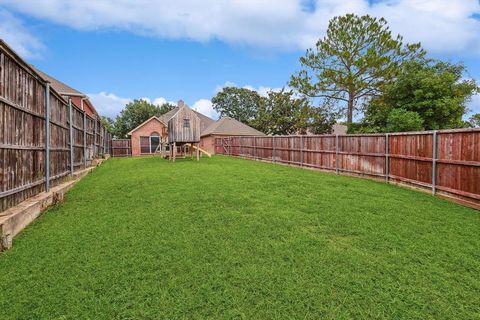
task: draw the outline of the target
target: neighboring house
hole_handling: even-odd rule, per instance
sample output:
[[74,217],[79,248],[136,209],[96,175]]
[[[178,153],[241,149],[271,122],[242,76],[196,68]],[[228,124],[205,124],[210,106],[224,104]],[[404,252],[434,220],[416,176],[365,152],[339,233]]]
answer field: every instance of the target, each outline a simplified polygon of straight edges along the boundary
[[[201,132],[215,121],[207,117],[202,114],[191,109],[180,100],[175,108],[168,112],[158,117],[154,116],[150,118],[129,132],[128,134],[131,140],[132,156],[146,155],[150,155],[158,151],[164,151],[163,146],[157,149],[160,144],[170,144],[174,142],[178,145],[185,143],[199,143]],[[179,149],[178,153],[189,151]],[[166,146],[167,150],[170,148]]]
[[222,117],[221,119],[213,123],[202,132],[201,136],[200,147],[210,153],[215,154],[215,138],[227,138],[233,136],[265,136],[265,134],[247,125],[232,118],[228,117]]
[[39,70],[32,65],[31,66],[45,81],[49,82],[52,87],[64,98],[68,101],[68,99],[71,99],[72,103],[80,109],[85,111],[88,115],[94,118],[98,116],[97,112],[93,105],[85,94],[74,89],[62,82]]

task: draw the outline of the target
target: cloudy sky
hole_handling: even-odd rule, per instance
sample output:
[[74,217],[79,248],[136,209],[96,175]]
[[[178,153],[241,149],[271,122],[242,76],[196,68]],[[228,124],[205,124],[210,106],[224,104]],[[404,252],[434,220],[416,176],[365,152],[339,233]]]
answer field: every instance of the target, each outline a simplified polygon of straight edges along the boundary
[[[299,68],[298,58],[324,34],[330,17],[347,13],[367,14],[386,18],[394,32],[402,34],[407,42],[421,42],[432,57],[466,63],[469,72],[468,76],[480,80],[480,0],[238,0],[0,0],[0,36],[28,61],[56,78],[89,95],[101,114],[114,117],[127,102],[134,98],[145,98],[155,103],[183,99],[191,106],[212,117],[216,116],[211,107],[210,98],[225,85],[231,84],[252,88],[262,93],[269,89],[285,86],[291,74]],[[480,96],[475,96],[470,107],[476,112],[480,112]]]

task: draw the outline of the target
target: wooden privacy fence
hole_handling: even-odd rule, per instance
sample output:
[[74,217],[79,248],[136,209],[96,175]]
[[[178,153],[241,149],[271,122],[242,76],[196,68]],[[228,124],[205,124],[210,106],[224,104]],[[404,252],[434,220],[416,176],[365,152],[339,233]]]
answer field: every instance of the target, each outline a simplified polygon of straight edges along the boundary
[[434,194],[439,191],[476,206],[480,206],[480,129],[450,130],[381,134],[349,135],[291,136],[268,136],[217,138],[215,143],[216,153],[321,169],[380,177],[389,180],[430,188]]
[[0,212],[38,193],[49,190],[50,186],[60,183],[63,178],[74,173],[74,171],[89,166],[94,158],[108,151],[109,147],[110,135],[98,119],[94,119],[65,99],[45,82],[36,72],[0,40],[0,189]]
[[128,157],[132,155],[131,146],[131,140],[129,139],[113,139],[111,142],[111,152],[110,152],[112,157]]

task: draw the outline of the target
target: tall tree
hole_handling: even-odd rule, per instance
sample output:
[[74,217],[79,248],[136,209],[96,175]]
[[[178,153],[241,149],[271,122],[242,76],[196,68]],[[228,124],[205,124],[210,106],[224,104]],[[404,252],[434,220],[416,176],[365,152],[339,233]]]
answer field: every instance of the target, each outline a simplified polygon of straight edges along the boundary
[[300,58],[302,69],[291,77],[290,85],[309,97],[324,99],[330,99],[340,103],[342,111],[346,109],[347,123],[352,123],[354,112],[359,106],[361,101],[365,101],[382,93],[383,87],[394,79],[402,62],[411,59],[423,57],[425,53],[421,48],[420,44],[403,44],[403,38],[399,35],[393,37],[386,20],[382,18],[378,19],[367,15],[359,16],[352,14],[348,14],[344,16],[334,17],[329,23],[326,36],[318,41],[315,49],[308,49],[305,55]]
[[150,103],[142,99],[136,99],[125,106],[125,107],[116,118],[115,123],[115,136],[118,138],[127,138],[127,133],[145,121],[149,118],[156,115],[160,115],[162,110],[159,106]]
[[[427,61],[410,61],[403,64],[400,72],[395,82],[388,84],[385,89],[385,93],[380,97],[374,99],[366,109],[364,121],[365,125],[378,131],[392,130],[392,112],[396,113],[397,121],[406,119],[408,113],[411,120],[417,118],[416,122],[407,121],[413,127],[405,126],[404,131],[421,129],[430,130],[465,127],[465,123],[462,119],[468,110],[467,103],[473,94],[479,91],[475,81],[464,77],[465,69],[464,65],[432,60]],[[419,124],[418,118],[421,121],[421,127]]]
[[260,95],[255,91],[244,88],[230,87],[224,87],[221,91],[216,94],[212,99],[213,108],[223,116],[228,116],[246,124],[251,124],[255,117],[260,100]]

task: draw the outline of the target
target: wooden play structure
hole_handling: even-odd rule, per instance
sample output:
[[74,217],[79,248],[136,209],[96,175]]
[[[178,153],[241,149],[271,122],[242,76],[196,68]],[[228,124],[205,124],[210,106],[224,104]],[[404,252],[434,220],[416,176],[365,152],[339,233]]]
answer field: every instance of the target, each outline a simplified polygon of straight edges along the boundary
[[155,155],[172,160],[180,158],[184,158],[189,155],[193,158],[195,153],[198,159],[203,154],[211,156],[209,152],[200,148],[201,132],[215,121],[191,109],[181,100],[180,100],[175,108],[159,116],[153,116],[148,119],[132,130],[128,134],[130,138],[127,146],[120,145],[116,148],[123,141],[116,141],[112,148],[116,151],[123,151],[130,156]]
[[188,154],[192,158],[194,158],[194,150],[197,161],[200,159],[201,152],[202,153],[210,157],[212,155],[199,147],[201,128],[201,121],[197,114],[180,100],[177,107],[179,109],[167,120],[168,135],[163,136],[157,148],[155,153],[160,154],[163,158],[167,158],[174,162],[178,158],[185,158]]

